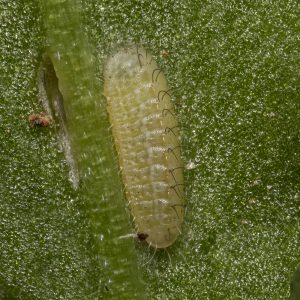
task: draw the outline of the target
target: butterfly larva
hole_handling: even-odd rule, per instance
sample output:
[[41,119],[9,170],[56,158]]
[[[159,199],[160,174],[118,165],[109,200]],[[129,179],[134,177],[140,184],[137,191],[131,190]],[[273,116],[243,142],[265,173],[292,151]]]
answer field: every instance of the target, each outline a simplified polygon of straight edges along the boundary
[[181,225],[183,221],[184,210],[183,195],[183,164],[181,160],[178,123],[175,117],[169,89],[165,76],[149,52],[142,48],[132,47],[122,49],[108,59],[104,73],[104,94],[107,99],[109,116],[112,127],[112,131],[119,159],[119,162],[127,200],[138,233],[142,233],[148,243],[152,246],[158,248],[166,248],[174,242],[181,231]]

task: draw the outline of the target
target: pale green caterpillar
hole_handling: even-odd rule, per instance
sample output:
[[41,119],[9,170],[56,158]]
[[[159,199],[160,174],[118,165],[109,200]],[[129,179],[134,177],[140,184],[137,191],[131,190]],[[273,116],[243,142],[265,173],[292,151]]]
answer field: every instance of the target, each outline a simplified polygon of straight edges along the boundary
[[112,131],[119,158],[119,163],[125,188],[126,196],[139,238],[146,240],[150,245],[156,248],[166,248],[174,243],[181,231],[184,213],[183,188],[183,164],[181,159],[178,122],[175,116],[169,88],[165,76],[151,55],[147,50],[135,46],[122,49],[108,59],[104,74],[104,94],[107,99],[109,116],[112,127]]

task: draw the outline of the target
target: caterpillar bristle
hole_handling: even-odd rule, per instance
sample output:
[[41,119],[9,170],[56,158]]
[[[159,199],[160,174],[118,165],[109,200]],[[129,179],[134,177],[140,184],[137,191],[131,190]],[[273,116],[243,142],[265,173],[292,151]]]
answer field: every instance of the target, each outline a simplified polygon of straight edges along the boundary
[[175,115],[174,114],[170,109],[164,108],[161,113],[162,113],[162,116],[165,117],[168,115],[166,114],[171,114],[174,118],[175,120]]
[[[159,74],[163,71],[159,68],[157,68],[153,70],[152,74],[151,78],[152,76],[152,83],[157,82],[157,81]],[[155,72],[157,72],[157,74],[154,81],[154,78]]]

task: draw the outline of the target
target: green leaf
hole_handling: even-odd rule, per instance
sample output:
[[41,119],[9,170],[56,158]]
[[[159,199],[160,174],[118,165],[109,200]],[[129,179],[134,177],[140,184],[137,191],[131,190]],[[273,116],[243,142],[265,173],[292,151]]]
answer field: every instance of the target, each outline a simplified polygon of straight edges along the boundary
[[[290,282],[300,258],[299,165],[299,125],[300,5],[297,0],[248,2],[228,1],[82,1],[80,11],[75,1],[0,1],[0,241],[0,295],[9,299],[91,299],[105,298],[128,299],[147,296],[151,299],[288,299]],[[188,167],[185,173],[187,206],[183,234],[176,244],[165,251],[155,251],[130,240],[116,239],[121,235],[132,232],[127,213],[106,113],[100,78],[106,56],[120,46],[133,41],[141,43],[152,52],[167,75],[182,126],[183,154]],[[29,115],[43,110],[37,90],[37,75],[45,49],[51,57],[63,94],[72,146],[82,180],[76,192],[69,181],[69,168],[60,146],[57,124],[51,127],[31,128],[28,122]],[[57,48],[66,64],[62,65],[55,55]]]
[[298,266],[297,270],[295,272],[291,282],[291,289],[290,300],[295,300],[299,299],[300,295],[300,267]]

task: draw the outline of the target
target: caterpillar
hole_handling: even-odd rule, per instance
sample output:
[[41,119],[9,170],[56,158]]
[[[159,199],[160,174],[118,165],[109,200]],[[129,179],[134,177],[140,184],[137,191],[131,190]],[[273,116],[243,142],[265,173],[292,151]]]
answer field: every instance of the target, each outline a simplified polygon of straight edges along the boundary
[[184,215],[183,184],[183,163],[181,159],[181,151],[178,124],[171,99],[171,93],[164,74],[152,56],[145,48],[132,46],[132,47],[123,48],[109,57],[104,68],[104,95],[107,100],[107,108],[112,129],[112,133],[117,151],[122,180],[125,188],[125,194],[137,233],[151,246],[158,248],[166,248],[173,244],[180,233]]

